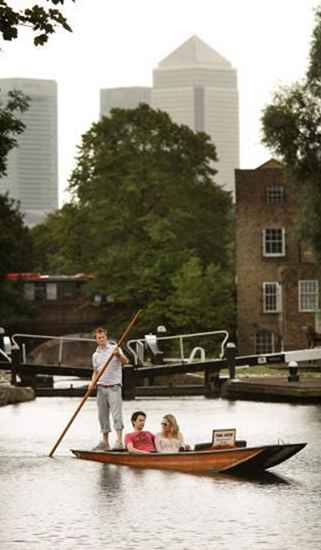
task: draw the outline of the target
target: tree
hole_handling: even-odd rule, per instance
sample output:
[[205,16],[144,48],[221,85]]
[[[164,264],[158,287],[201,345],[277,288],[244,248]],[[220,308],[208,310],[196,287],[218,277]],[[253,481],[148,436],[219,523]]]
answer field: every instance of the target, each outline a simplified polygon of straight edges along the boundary
[[[188,127],[174,124],[166,113],[154,110],[144,104],[136,109],[128,110],[117,109],[97,123],[83,136],[76,167],[69,182],[73,200],[64,223],[64,261],[77,266],[77,270],[96,272],[93,290],[110,297],[117,303],[145,307],[144,320],[157,319],[164,309],[161,305],[166,303],[175,289],[174,275],[193,256],[205,270],[211,263],[230,274],[231,268],[228,250],[231,221],[231,196],[214,183],[216,154],[215,148],[206,133],[195,133]],[[208,312],[203,312],[205,324]]]
[[18,202],[8,197],[8,195],[0,195],[0,256],[1,260],[0,265],[0,318],[2,324],[8,322],[15,314],[24,315],[26,311],[26,305],[19,292],[16,284],[5,280],[5,274],[12,272],[16,272],[31,271],[33,267],[32,252],[32,241],[29,229],[24,225],[23,216],[20,211]]
[[302,206],[300,220],[301,234],[304,239],[310,242],[321,257],[321,104],[321,6],[316,12],[315,25],[310,52],[310,61],[306,76],[303,80],[290,86],[281,88],[275,92],[272,104],[265,108],[262,119],[263,127],[263,142],[274,150],[282,159],[296,178]]
[[17,115],[21,114],[28,109],[29,99],[22,92],[15,90],[9,92],[4,104],[0,99],[0,178],[6,174],[6,170],[7,156],[10,150],[17,145],[16,137],[24,131],[25,125]]
[[[82,210],[78,208],[76,204],[66,203],[62,208],[51,213],[39,224],[33,227],[31,231],[34,249],[34,267],[36,271],[53,274],[57,273],[72,274],[76,272],[82,271],[87,260],[87,256],[81,257],[82,250],[90,248],[90,240],[85,247],[86,236],[83,229],[86,225],[86,219]],[[82,246],[78,246],[81,241]]]
[[[34,33],[34,43],[36,46],[45,44],[48,40],[49,36],[55,32],[57,25],[71,32],[72,30],[68,24],[67,20],[59,10],[55,8],[47,9],[35,3],[32,7],[27,7],[21,10],[17,10],[11,7],[8,2],[4,0],[0,0],[0,31],[4,41],[10,41],[18,38],[19,28],[27,26],[31,28]],[[64,4],[64,0],[48,0],[46,1],[54,5]]]
[[32,248],[31,236],[28,227],[24,225],[23,216],[20,211],[18,202],[10,198],[7,194],[3,195],[0,194],[0,233],[1,237],[0,242],[0,279],[8,272],[28,271],[31,268]]
[[[198,257],[192,257],[173,275],[173,292],[170,298],[171,304],[170,311],[170,315],[174,324],[184,332],[193,332],[210,330],[211,328],[219,330],[228,327],[233,330],[235,319],[235,312],[233,296],[233,282],[232,273],[229,273],[221,267],[212,263],[204,267]],[[208,312],[207,313],[204,319],[204,312]]]

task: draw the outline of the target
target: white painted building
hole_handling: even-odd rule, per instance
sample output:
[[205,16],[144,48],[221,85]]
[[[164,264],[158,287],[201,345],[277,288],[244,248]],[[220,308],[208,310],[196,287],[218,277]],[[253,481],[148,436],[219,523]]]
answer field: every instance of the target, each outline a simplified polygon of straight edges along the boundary
[[131,87],[109,88],[100,90],[100,117],[104,116],[108,116],[112,108],[132,109],[137,108],[140,103],[151,104],[151,88],[147,87],[138,87]]
[[21,117],[26,126],[25,131],[17,139],[19,144],[8,154],[7,176],[0,179],[0,194],[8,191],[11,197],[20,201],[22,211],[25,215],[26,224],[33,225],[39,222],[49,212],[58,208],[57,131],[57,83],[52,80],[47,80],[16,78],[0,79],[0,87],[3,100],[8,91],[14,89],[20,90],[31,99],[29,108]]
[[157,68],[153,72],[152,107],[168,112],[176,123],[185,124],[195,131],[203,131],[210,135],[216,147],[219,162],[214,165],[218,172],[214,180],[225,189],[234,192],[235,187],[234,178],[234,170],[239,167],[239,106],[236,70],[232,67],[231,63],[196,36],[193,36],[159,63]]

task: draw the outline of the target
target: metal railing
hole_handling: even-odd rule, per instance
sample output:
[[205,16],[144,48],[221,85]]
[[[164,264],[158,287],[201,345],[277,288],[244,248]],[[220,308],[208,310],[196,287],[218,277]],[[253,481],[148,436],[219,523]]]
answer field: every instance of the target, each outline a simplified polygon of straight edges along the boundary
[[[156,342],[161,344],[162,342],[178,340],[179,348],[179,358],[166,358],[164,362],[177,362],[186,363],[194,361],[197,354],[200,353],[200,361],[203,362],[206,360],[206,351],[200,346],[195,346],[187,356],[184,349],[184,343],[188,338],[189,340],[201,337],[214,337],[221,336],[222,340],[220,344],[220,352],[219,356],[221,359],[224,355],[224,349],[229,337],[229,333],[224,330],[212,331],[169,336],[156,337]],[[126,345],[133,357],[135,365],[144,363],[145,353],[148,341],[146,338],[134,339],[129,340]],[[153,335],[146,335],[147,337]]]
[[95,339],[93,338],[72,337],[62,336],[56,336],[40,335],[30,334],[16,333],[11,337],[13,344],[13,349],[21,349],[22,353],[22,364],[27,364],[27,359],[26,342],[18,342],[18,339],[32,340],[55,341],[59,341],[58,354],[58,365],[62,365],[64,343],[71,342],[91,342],[95,343]]
[[[193,340],[205,337],[211,339],[213,336],[213,344],[219,336],[221,342],[216,342],[216,346],[220,349],[219,358],[223,358],[225,346],[229,338],[229,333],[223,330],[193,333],[179,335],[155,337],[156,343],[171,342],[178,341],[179,357],[172,358],[166,357],[165,362],[171,363],[175,362],[180,363],[189,363],[195,361],[203,362],[207,360],[205,349],[197,343],[188,353],[186,352],[187,342],[189,346]],[[11,337],[13,349],[21,349],[21,364],[28,364],[27,359],[28,355],[26,346],[32,342],[34,344],[37,340],[45,342],[52,341],[58,342],[57,359],[57,365],[61,366],[63,363],[64,345],[68,343],[75,343],[84,342],[95,343],[95,339],[93,338],[66,336],[54,336],[20,333],[16,333]],[[147,337],[129,340],[126,345],[134,360],[134,364],[144,364],[145,356],[147,349]]]

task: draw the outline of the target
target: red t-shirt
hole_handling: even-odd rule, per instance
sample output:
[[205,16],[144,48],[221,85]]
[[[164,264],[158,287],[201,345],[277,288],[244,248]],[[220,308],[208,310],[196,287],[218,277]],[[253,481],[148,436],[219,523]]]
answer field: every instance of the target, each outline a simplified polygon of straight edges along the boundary
[[129,433],[125,435],[125,445],[128,446],[128,443],[132,443],[133,447],[136,449],[148,452],[156,451],[155,444],[155,437],[151,432],[147,431],[141,431],[139,432],[135,432]]

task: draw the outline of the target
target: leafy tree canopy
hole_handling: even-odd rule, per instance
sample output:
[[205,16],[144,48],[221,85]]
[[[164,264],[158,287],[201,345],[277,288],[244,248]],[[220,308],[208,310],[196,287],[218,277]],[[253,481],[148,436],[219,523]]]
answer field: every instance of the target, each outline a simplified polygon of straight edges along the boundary
[[0,256],[1,260],[0,265],[0,277],[2,278],[6,273],[11,272],[26,271],[30,270],[31,254],[31,249],[32,245],[30,232],[27,226],[24,225],[23,216],[20,211],[18,202],[10,198],[7,194],[3,195],[0,194]]
[[[57,27],[61,27],[68,31],[72,31],[66,19],[58,8],[50,8],[44,7],[38,4],[18,10],[10,6],[10,2],[4,0],[0,0],[0,30],[3,40],[8,41],[17,39],[20,27],[27,27],[31,28],[34,34],[34,43],[36,46],[45,44],[48,40],[49,36],[54,33]],[[46,0],[48,3],[56,6],[60,4],[63,5],[65,0]]]
[[0,256],[1,260],[0,265],[0,316],[2,324],[9,321],[15,314],[24,315],[25,311],[25,304],[14,283],[4,280],[4,276],[8,273],[13,272],[17,272],[32,271],[33,266],[32,253],[32,241],[29,229],[24,225],[23,216],[19,209],[19,203],[5,195],[0,195]]
[[232,273],[213,262],[204,267],[198,257],[192,256],[172,276],[173,291],[168,298],[168,312],[163,311],[163,316],[168,319],[168,323],[183,333],[203,331],[211,329],[233,329],[235,320],[235,310],[232,292],[233,286]]
[[[87,260],[87,256],[82,257],[82,251],[86,248],[91,247],[89,239],[85,248],[84,244],[85,237],[83,228],[87,222],[81,209],[75,204],[67,203],[60,209],[49,214],[43,222],[35,226],[31,229],[31,233],[34,246],[34,254],[35,270],[43,273],[58,274],[62,273],[67,274],[74,274],[83,270]],[[80,241],[83,243],[81,247],[79,245]],[[88,266],[84,271],[88,272]]]
[[275,92],[272,104],[265,108],[262,119],[263,127],[263,142],[276,152],[294,174],[299,183],[302,196],[301,223],[302,236],[313,244],[316,251],[321,255],[321,104],[321,7],[316,11],[315,22],[311,46],[309,66],[305,78],[301,81],[280,89]]
[[[167,310],[173,306],[174,295],[180,285],[177,278],[184,265],[188,267],[192,258],[196,261],[199,285],[209,287],[208,279],[212,269],[225,273],[231,270],[229,249],[231,230],[231,196],[214,183],[216,151],[208,135],[194,132],[188,127],[174,124],[166,113],[154,110],[143,104],[136,109],[128,110],[117,109],[97,123],[83,136],[76,167],[69,182],[73,198],[72,203],[48,222],[58,238],[58,246],[49,261],[65,270],[95,272],[94,289],[118,303],[145,308],[144,322],[153,320],[174,322],[174,316],[167,315]],[[209,321],[205,304],[205,289],[202,295],[203,325]],[[232,284],[229,285],[228,299],[230,304],[232,300]],[[220,302],[209,299],[212,308]],[[198,306],[200,297],[195,295]],[[210,290],[215,292],[214,282]]]
[[16,137],[24,131],[25,125],[18,116],[28,109],[29,99],[22,92],[15,90],[8,92],[6,99],[0,99],[0,177],[6,174],[6,170],[7,156],[10,150],[17,145],[17,141]]

